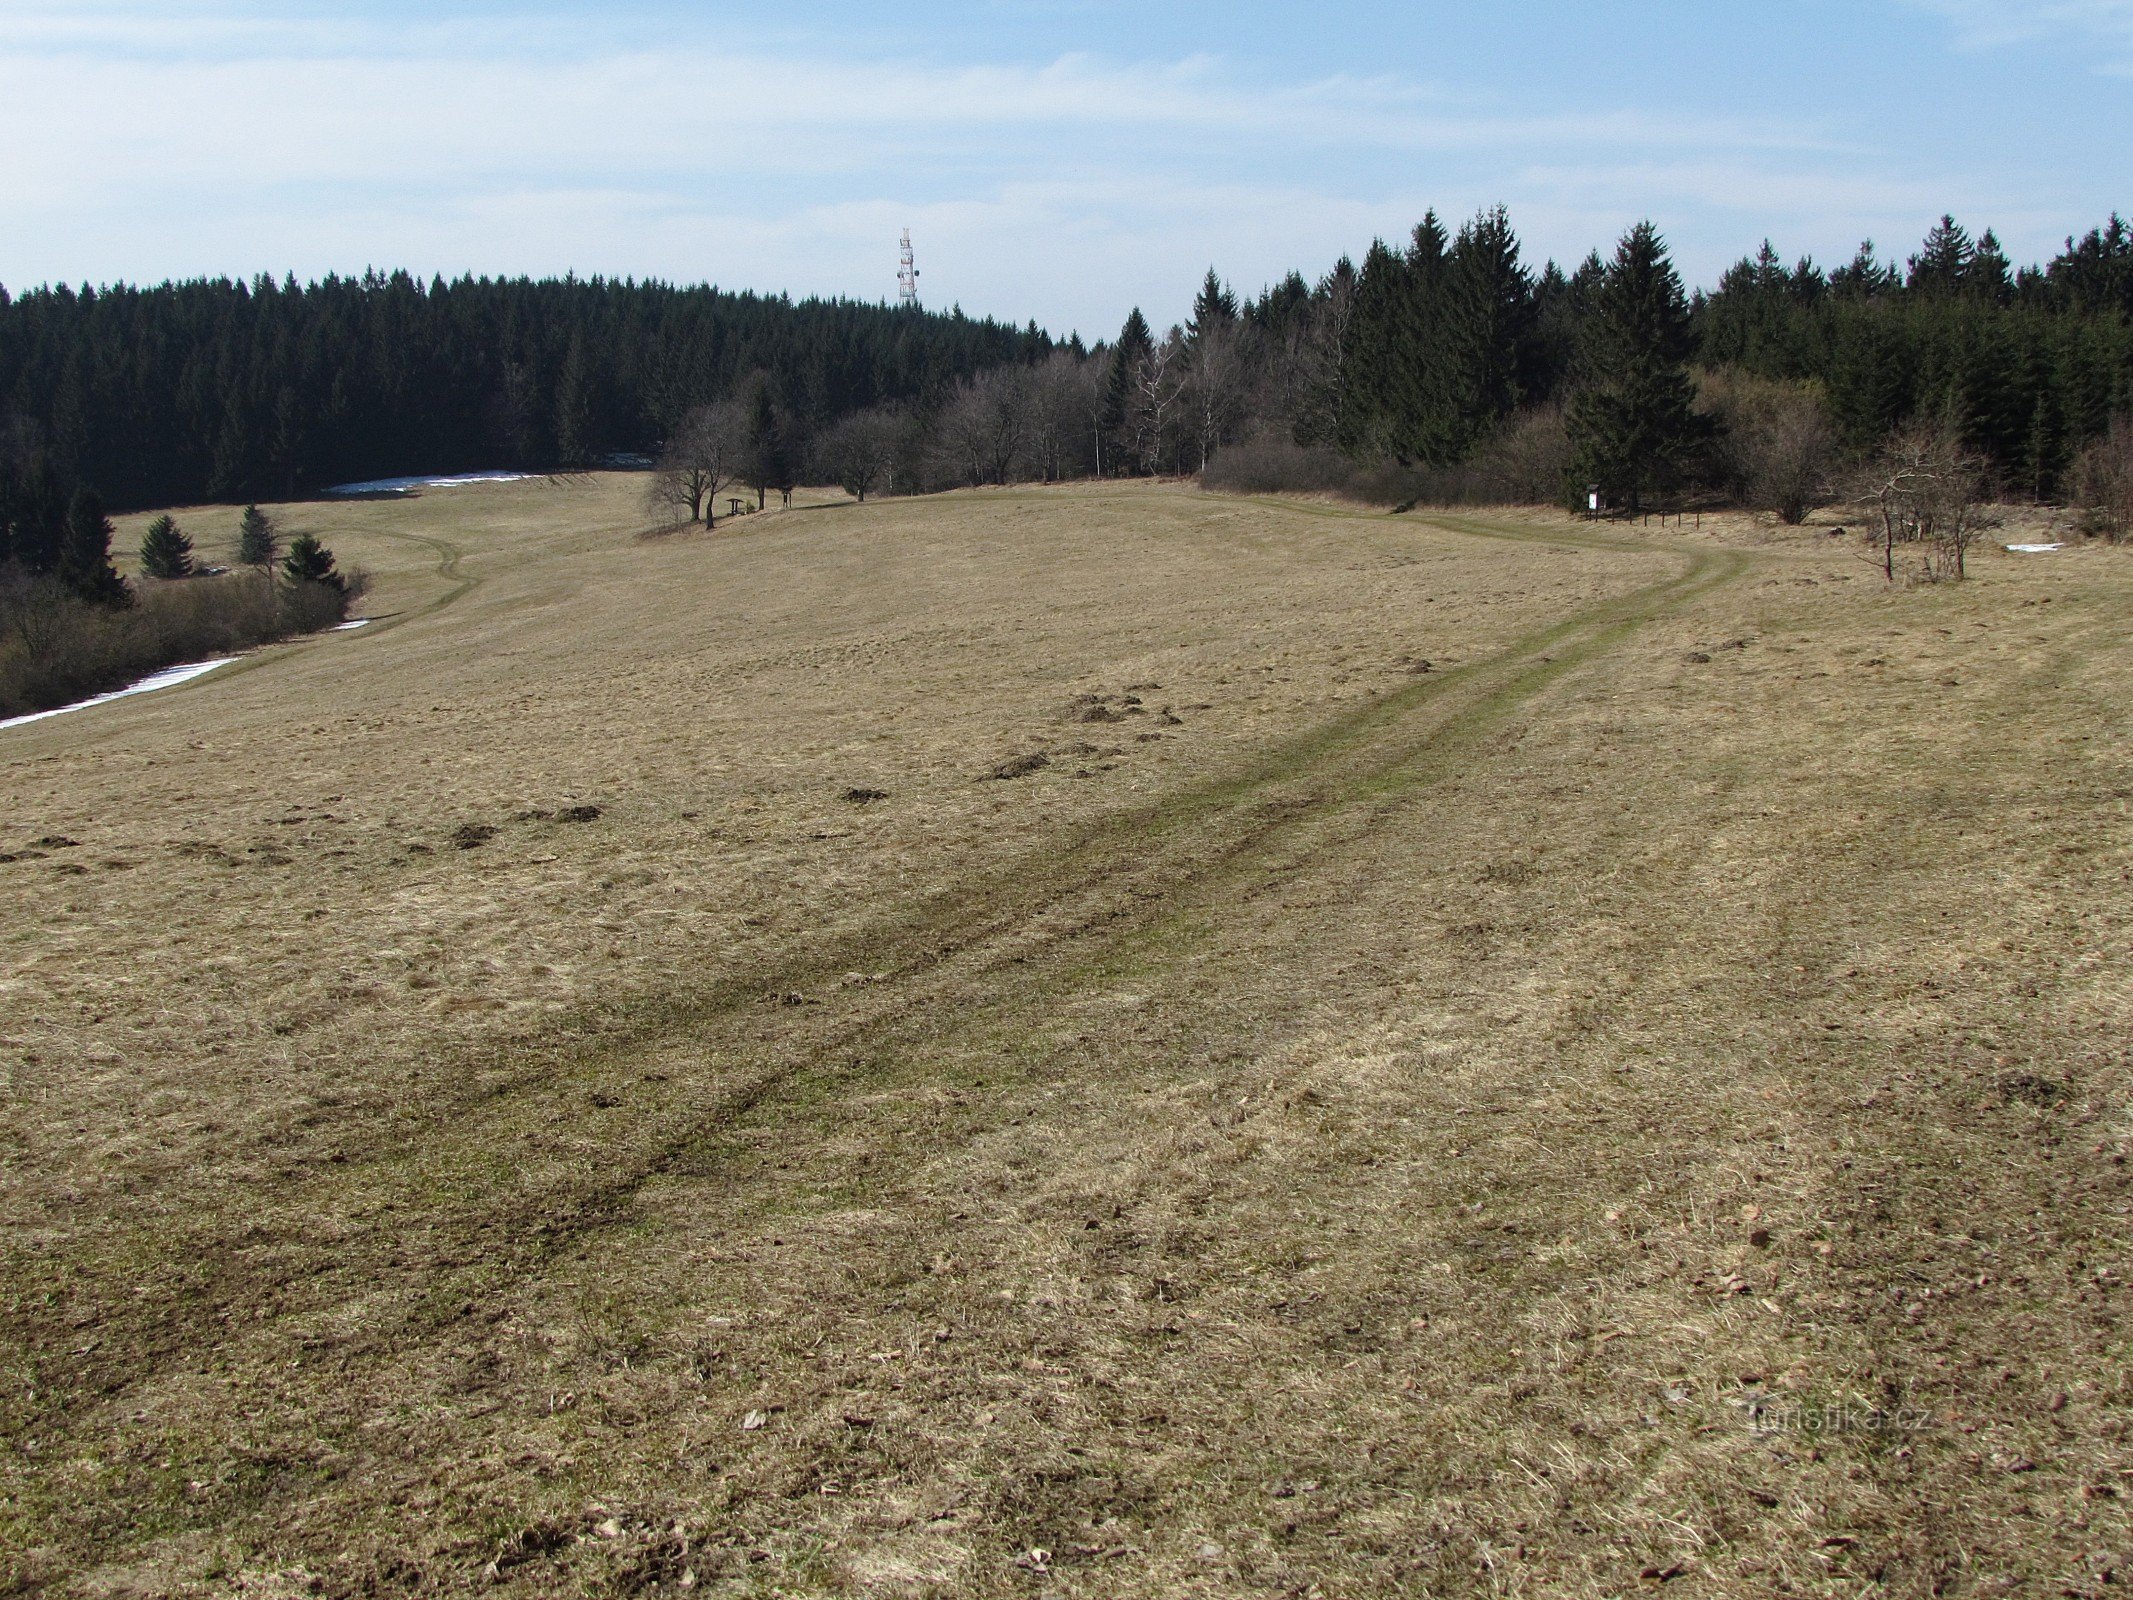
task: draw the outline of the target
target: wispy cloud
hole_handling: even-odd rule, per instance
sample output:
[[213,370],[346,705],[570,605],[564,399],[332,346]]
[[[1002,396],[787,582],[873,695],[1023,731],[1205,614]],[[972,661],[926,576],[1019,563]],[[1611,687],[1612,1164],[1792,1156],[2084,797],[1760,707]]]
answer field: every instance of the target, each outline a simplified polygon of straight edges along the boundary
[[1631,110],[1542,113],[1484,110],[1391,77],[1326,76],[1295,83],[1252,82],[1209,56],[1170,62],[1118,62],[1071,54],[1040,65],[960,65],[747,52],[684,36],[658,47],[593,50],[548,28],[455,25],[389,31],[338,20],[304,25],[209,16],[198,21],[93,13],[0,15],[0,66],[17,88],[0,114],[0,133],[63,128],[84,162],[176,164],[210,153],[219,169],[271,178],[296,171],[332,177],[359,167],[398,168],[417,150],[430,171],[560,162],[573,169],[625,161],[647,170],[877,165],[980,130],[1179,141],[1232,149],[1301,144],[1423,153],[1491,148],[1712,146],[1792,151],[1827,145],[1795,118],[1676,116]]
[[1939,15],[1953,24],[1959,47],[1977,51],[2000,49],[2030,42],[2060,40],[2096,51],[2096,69],[2115,75],[2133,75],[2133,0],[1907,0],[1913,7]]
[[351,12],[307,19],[238,9],[238,0],[179,0],[152,10],[88,0],[66,6],[0,2],[0,277],[12,280],[404,265],[423,271],[606,271],[870,296],[890,287],[896,227],[919,228],[932,292],[979,310],[1097,329],[1149,292],[1189,294],[1192,273],[1211,259],[1249,284],[1404,231],[1428,204],[1447,214],[1508,200],[1536,254],[1578,254],[1657,206],[1681,203],[1693,220],[1674,232],[1690,272],[1706,274],[1765,230],[1833,250],[1832,229],[1900,233],[1965,196],[1923,172],[1894,177],[1833,112],[1619,108],[1350,72],[1297,77],[1204,54],[1143,61],[1074,53],[1018,62],[854,55],[819,35],[800,43],[671,24],[657,37],[643,12],[608,26],[493,18],[386,27]]

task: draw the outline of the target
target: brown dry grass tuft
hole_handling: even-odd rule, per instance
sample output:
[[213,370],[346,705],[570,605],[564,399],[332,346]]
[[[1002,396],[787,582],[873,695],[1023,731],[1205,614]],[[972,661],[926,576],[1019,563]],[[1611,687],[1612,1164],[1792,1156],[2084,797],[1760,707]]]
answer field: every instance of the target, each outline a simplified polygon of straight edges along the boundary
[[1625,533],[1564,522],[1372,516],[1123,486],[808,508],[645,545],[627,479],[289,509],[378,577],[373,628],[268,652],[236,675],[0,735],[11,803],[0,849],[6,1393],[0,1573],[48,1593],[1593,1594],[2102,1593],[2127,1547],[2123,1333],[2133,772],[2119,700],[2129,570],[2120,551],[1982,557],[1972,584],[1888,593],[1828,529]]

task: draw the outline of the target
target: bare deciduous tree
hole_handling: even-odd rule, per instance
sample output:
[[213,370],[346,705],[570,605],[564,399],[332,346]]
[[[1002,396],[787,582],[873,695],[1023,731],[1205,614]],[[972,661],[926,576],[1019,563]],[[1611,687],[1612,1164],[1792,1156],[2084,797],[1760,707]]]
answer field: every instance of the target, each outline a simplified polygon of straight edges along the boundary
[[1258,363],[1253,360],[1251,328],[1235,318],[1213,323],[1197,332],[1190,345],[1189,399],[1197,458],[1197,470],[1204,471],[1215,451],[1238,436],[1245,420],[1247,391]]
[[686,513],[687,522],[702,521],[715,528],[716,498],[720,490],[737,480],[744,465],[747,442],[745,420],[738,404],[730,401],[690,409],[675,428],[659,460],[647,496],[653,508]]
[[1104,376],[1101,364],[1061,349],[1026,375],[1029,386],[1029,427],[1025,451],[1028,466],[1041,481],[1052,482],[1091,475],[1099,470],[1095,454],[1096,424],[1104,399]]
[[1176,461],[1176,438],[1185,390],[1190,373],[1181,329],[1173,327],[1163,340],[1156,342],[1132,373],[1127,424],[1132,454],[1139,471],[1159,473]]
[[1344,258],[1320,283],[1313,297],[1309,314],[1291,334],[1286,351],[1293,377],[1293,429],[1299,444],[1329,445],[1342,436],[1357,279],[1354,267]]
[[1008,482],[1029,431],[1031,386],[1024,368],[996,368],[978,373],[963,382],[936,419],[933,443],[937,465],[944,475],[972,485]]
[[891,489],[898,465],[909,451],[910,420],[898,412],[879,408],[850,415],[829,428],[816,443],[815,456],[817,468],[863,503],[870,493]]

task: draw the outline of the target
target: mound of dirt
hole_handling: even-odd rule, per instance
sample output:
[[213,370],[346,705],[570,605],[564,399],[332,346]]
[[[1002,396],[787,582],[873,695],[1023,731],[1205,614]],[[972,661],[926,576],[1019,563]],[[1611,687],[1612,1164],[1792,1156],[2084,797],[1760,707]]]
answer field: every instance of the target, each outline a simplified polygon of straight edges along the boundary
[[[1069,703],[1065,715],[1069,721],[1092,724],[1117,723],[1130,716],[1145,714],[1145,708],[1139,695],[1129,690],[1116,694],[1083,693]],[[1135,687],[1160,687],[1147,685]]]

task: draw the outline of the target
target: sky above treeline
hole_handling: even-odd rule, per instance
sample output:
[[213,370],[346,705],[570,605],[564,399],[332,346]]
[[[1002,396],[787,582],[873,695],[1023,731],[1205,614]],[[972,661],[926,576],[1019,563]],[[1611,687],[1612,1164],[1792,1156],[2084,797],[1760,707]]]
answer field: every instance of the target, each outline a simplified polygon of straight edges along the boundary
[[459,0],[163,0],[155,5],[0,3],[0,284],[338,272],[630,275],[806,295],[893,298],[899,228],[913,230],[927,304],[1105,337],[1137,303],[1160,325],[1181,317],[1209,264],[1248,292],[1296,267],[1313,276],[1378,235],[1401,239],[1431,205],[1450,222],[1502,201],[1536,265],[1551,254],[1569,263],[1645,216],[1661,225],[1689,281],[1705,284],[1761,242],[1838,265],[1868,236],[1899,263],[1944,209],[2030,263],[2133,201],[2133,0],[1803,0],[1758,7],[1713,0],[1271,3],[1255,0],[940,0],[887,6],[836,0],[466,4]]

